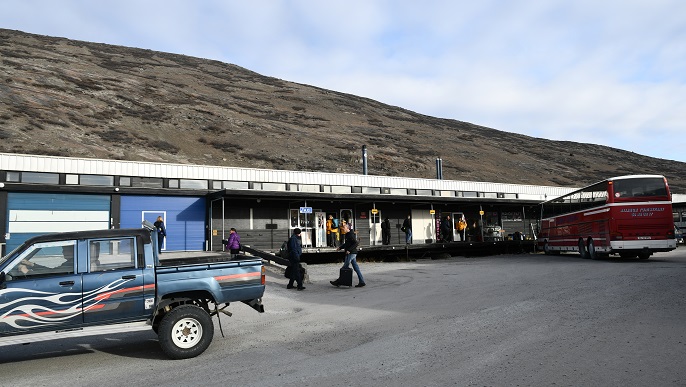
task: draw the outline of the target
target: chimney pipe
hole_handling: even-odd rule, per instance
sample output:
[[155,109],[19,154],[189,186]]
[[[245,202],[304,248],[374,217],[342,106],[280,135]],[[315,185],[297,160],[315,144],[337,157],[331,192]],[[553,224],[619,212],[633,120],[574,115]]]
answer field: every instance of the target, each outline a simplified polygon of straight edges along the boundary
[[362,152],[363,170],[363,174],[366,175],[368,174],[367,153],[367,149],[366,145],[363,145],[362,148]]
[[443,179],[442,168],[442,159],[439,157],[437,157],[436,160],[436,179],[441,180]]

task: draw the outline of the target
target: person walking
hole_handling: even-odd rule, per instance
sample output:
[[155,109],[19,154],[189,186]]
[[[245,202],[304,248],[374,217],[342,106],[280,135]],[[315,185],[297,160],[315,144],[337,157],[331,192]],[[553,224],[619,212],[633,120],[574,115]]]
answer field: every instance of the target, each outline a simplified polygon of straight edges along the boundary
[[405,219],[401,228],[402,231],[405,232],[406,236],[406,244],[411,244],[412,238],[412,232],[411,215],[408,215],[406,219]]
[[[345,232],[345,241],[341,246],[337,248],[337,251],[344,250],[346,255],[342,269],[347,269],[352,264],[353,269],[357,275],[358,279],[358,284],[354,287],[362,287],[366,286],[362,273],[356,260],[358,244],[359,244],[355,234],[350,228],[349,224],[345,223],[340,226]],[[338,279],[329,282],[335,286],[340,286],[340,276]]]
[[389,218],[386,217],[382,223],[381,225],[382,237],[382,244],[385,245],[389,245],[391,237],[390,236],[390,223]]
[[228,239],[227,245],[227,249],[229,249],[231,257],[231,258],[235,258],[238,253],[239,255],[240,249],[240,237],[235,228],[231,228],[230,231],[230,235]]
[[297,290],[301,291],[306,289],[303,285],[302,275],[300,269],[300,259],[302,252],[302,243],[300,238],[301,232],[301,228],[295,228],[288,242],[289,259],[291,270],[291,276],[286,289],[290,289],[294,288],[294,281],[297,285]]
[[159,215],[154,223],[155,228],[156,226],[158,241],[158,254],[161,254],[162,248],[166,235],[166,227],[165,227],[163,218]]

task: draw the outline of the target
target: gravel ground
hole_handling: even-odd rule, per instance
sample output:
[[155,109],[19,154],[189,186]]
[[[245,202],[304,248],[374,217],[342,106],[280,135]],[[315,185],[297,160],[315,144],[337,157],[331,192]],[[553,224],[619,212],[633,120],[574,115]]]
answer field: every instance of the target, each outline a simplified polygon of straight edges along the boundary
[[273,266],[269,271],[264,315],[242,305],[233,306],[234,317],[222,317],[223,338],[216,323],[214,343],[198,358],[179,361],[165,360],[152,331],[104,338],[86,338],[3,348],[0,358],[1,385],[129,385],[142,382],[178,386],[220,384],[248,386],[448,386],[538,386],[542,385],[663,386],[686,386],[686,249],[656,255],[648,261],[630,260],[590,261],[571,255],[552,257],[534,254],[394,263],[360,263],[368,286],[363,288],[335,288],[327,282],[337,276],[339,264],[309,265],[310,282],[304,291],[286,290],[287,279]]

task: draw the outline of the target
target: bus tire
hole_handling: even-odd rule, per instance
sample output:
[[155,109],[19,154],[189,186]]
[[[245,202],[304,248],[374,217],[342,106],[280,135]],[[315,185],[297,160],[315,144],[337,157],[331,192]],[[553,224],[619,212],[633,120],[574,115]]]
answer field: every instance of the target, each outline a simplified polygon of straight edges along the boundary
[[600,255],[596,253],[593,239],[589,238],[587,244],[588,248],[588,252],[587,253],[589,258],[593,260],[597,260],[600,259]]
[[642,251],[638,253],[638,258],[642,260],[648,260],[651,255],[651,253],[647,251]]
[[586,252],[586,245],[583,239],[581,238],[579,238],[578,243],[578,248],[580,256],[580,257],[584,259],[588,258],[588,256]]
[[545,255],[551,255],[552,253],[549,247],[548,241],[545,241],[543,246],[543,250]]

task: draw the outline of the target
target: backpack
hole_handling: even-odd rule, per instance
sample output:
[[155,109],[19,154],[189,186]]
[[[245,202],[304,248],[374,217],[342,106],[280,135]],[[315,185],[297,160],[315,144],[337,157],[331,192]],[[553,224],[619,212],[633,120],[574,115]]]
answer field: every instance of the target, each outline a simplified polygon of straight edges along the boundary
[[283,258],[288,259],[289,258],[288,245],[288,240],[283,242],[279,251],[279,256]]
[[337,228],[339,227],[339,219],[335,218],[334,218],[332,222],[332,228],[336,229]]

